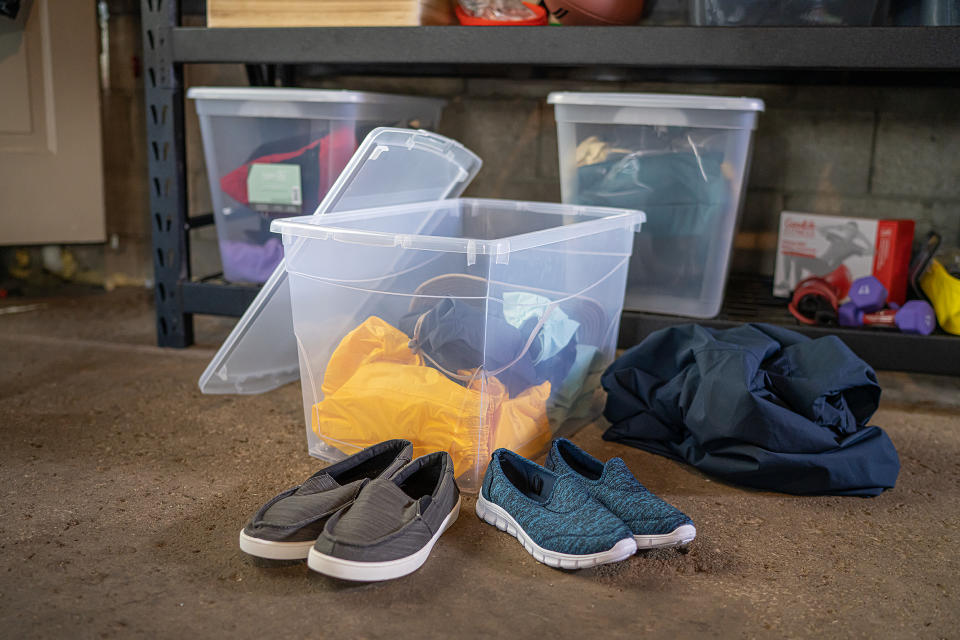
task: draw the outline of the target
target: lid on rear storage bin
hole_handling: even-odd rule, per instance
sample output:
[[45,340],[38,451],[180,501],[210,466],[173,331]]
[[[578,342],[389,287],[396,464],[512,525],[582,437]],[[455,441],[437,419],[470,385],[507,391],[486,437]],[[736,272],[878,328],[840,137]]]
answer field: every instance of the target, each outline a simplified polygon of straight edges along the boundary
[[[332,212],[399,204],[455,198],[461,194],[479,170],[482,163],[479,157],[455,141],[433,133],[406,129],[377,128],[368,135],[318,207],[314,216]],[[283,262],[275,270],[208,366],[199,380],[200,391],[209,394],[253,394],[265,392],[297,379],[299,375],[299,361],[293,327],[289,287]]]
[[[202,115],[224,115],[228,116],[316,118],[359,117],[376,117],[385,110],[402,109],[440,109],[447,101],[437,98],[356,91],[289,88],[250,87],[193,87],[187,90],[187,98],[197,100],[197,112]],[[429,113],[419,114],[425,118]]]
[[765,107],[763,100],[755,98],[649,93],[617,93],[553,92],[548,95],[547,103],[557,105],[556,120],[563,122],[577,122],[601,124],[623,124],[736,128],[756,128],[756,112],[762,112]]

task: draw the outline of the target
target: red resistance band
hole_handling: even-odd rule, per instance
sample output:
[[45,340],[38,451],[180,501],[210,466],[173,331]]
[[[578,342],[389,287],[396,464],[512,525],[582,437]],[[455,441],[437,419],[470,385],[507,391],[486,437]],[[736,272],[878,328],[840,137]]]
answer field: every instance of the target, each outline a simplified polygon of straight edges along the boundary
[[791,301],[788,305],[788,310],[797,320],[804,324],[813,325],[820,324],[816,316],[812,318],[802,313],[799,309],[802,300],[808,296],[813,296],[824,300],[833,310],[835,316],[838,309],[840,300],[836,290],[821,277],[817,276],[805,279],[798,284],[795,290]]

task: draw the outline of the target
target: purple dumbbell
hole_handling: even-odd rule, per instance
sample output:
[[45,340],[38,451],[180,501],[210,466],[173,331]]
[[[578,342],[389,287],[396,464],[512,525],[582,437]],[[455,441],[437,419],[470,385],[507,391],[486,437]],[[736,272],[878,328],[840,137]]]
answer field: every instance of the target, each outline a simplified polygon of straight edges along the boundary
[[839,325],[845,327],[855,327],[862,326],[864,313],[858,309],[853,302],[848,302],[841,305],[838,309],[838,315],[837,320]]
[[873,313],[864,313],[849,302],[841,306],[838,311],[838,321],[840,325],[848,327],[865,326],[895,327],[905,333],[928,335],[936,329],[936,321],[934,311],[930,304],[921,300],[912,300],[905,303],[899,310],[889,309]]
[[852,283],[849,293],[850,304],[856,309],[865,313],[879,311],[884,308],[887,301],[888,291],[881,281],[872,275],[859,278]]
[[896,312],[895,323],[902,332],[923,335],[930,335],[936,328],[937,324],[934,310],[930,304],[922,300],[912,300],[907,302]]

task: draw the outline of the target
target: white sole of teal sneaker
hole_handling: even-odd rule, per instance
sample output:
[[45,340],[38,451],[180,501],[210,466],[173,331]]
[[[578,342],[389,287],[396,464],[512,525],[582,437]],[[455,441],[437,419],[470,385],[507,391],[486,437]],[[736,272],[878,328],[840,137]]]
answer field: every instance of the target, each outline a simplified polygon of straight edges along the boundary
[[666,548],[686,545],[693,541],[696,536],[696,528],[692,525],[683,525],[668,534],[652,535],[635,535],[634,538],[639,550]]
[[478,496],[476,506],[476,513],[482,520],[516,538],[530,555],[539,562],[555,568],[574,570],[626,560],[637,551],[637,544],[633,538],[626,538],[619,541],[610,549],[602,552],[581,555],[560,553],[543,548],[536,544],[508,512],[498,505]]
[[302,560],[307,559],[308,554],[315,541],[290,542],[282,542],[263,540],[247,535],[242,529],[239,536],[239,545],[241,550],[249,555],[272,560]]
[[426,561],[439,537],[456,522],[460,509],[460,498],[457,503],[444,520],[436,533],[421,549],[406,557],[388,561],[368,562],[348,560],[320,553],[314,548],[309,549],[308,568],[322,574],[339,579],[361,582],[369,582],[389,580],[405,576],[419,569]]

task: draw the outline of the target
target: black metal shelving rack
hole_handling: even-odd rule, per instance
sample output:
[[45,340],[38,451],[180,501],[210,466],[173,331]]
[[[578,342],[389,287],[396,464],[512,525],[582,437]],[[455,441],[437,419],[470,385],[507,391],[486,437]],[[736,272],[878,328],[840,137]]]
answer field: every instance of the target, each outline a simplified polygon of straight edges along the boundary
[[[851,27],[798,28],[598,27],[561,28],[487,27],[417,27],[212,29],[180,26],[180,4],[177,0],[141,0],[144,56],[151,217],[154,251],[158,345],[183,348],[193,343],[193,314],[241,315],[256,294],[254,287],[192,281],[189,264],[189,230],[212,222],[212,215],[188,217],[185,181],[183,64],[220,63],[319,65],[328,70],[401,75],[501,75],[517,71],[575,78],[585,69],[636,78],[670,80],[954,85],[960,80],[960,27],[917,28]],[[887,332],[802,328],[810,336],[834,332],[877,368],[960,374],[960,339],[939,335],[923,337]],[[732,283],[722,315],[706,324],[724,326],[754,320],[793,324],[781,307],[742,294],[756,289]],[[621,337],[622,344],[632,344],[655,328],[690,321],[682,318],[625,312]]]

